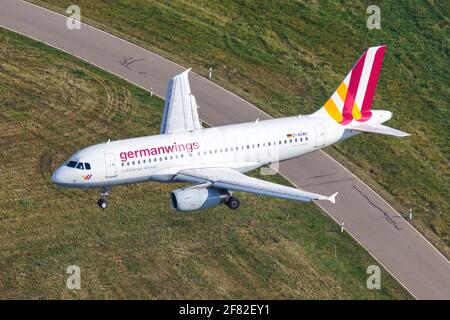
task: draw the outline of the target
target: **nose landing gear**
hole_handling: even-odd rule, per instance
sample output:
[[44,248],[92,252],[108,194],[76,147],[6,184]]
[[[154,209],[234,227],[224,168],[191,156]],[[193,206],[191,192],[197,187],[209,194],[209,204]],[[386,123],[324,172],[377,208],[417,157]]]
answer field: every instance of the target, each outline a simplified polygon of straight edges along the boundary
[[100,208],[102,209],[106,209],[108,206],[107,198],[110,194],[111,192],[110,188],[104,187],[103,189],[102,187],[101,197],[98,201],[97,203]]

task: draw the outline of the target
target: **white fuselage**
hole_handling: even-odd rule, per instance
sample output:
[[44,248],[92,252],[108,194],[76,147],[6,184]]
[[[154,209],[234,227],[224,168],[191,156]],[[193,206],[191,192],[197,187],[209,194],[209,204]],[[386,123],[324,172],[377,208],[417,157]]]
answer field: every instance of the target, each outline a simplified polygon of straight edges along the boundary
[[[198,130],[188,132],[150,136],[108,142],[88,147],[79,151],[71,157],[69,161],[57,169],[51,178],[56,184],[67,187],[82,188],[107,187],[117,185],[149,181],[172,182],[175,175],[181,170],[189,168],[205,168],[209,167],[232,168],[244,173],[264,165],[300,156],[314,151],[356,134],[358,132],[346,129],[341,125],[320,114],[314,114],[307,116],[298,116],[252,122]],[[90,170],[70,167],[66,166],[70,161],[90,164]]]

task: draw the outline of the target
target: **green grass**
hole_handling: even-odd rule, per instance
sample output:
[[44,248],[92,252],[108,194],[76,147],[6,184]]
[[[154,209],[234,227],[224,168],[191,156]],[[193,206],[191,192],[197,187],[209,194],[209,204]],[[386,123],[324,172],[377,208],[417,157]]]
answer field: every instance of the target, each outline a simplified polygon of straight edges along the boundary
[[[374,102],[374,109],[389,109],[395,114],[389,125],[411,133],[411,137],[399,139],[371,134],[365,134],[326,150],[354,172],[378,192],[400,212],[405,214],[412,207],[414,211],[413,224],[445,254],[450,257],[450,225],[449,132],[450,113],[448,107],[450,96],[448,67],[450,42],[449,27],[449,1],[376,1],[381,9],[381,30],[368,30],[366,26],[366,10],[372,1],[348,1],[344,3],[333,1],[197,1],[175,0],[166,1],[128,0],[106,1],[78,0],[83,20],[150,49],[186,66],[193,66],[195,71],[206,76],[210,67],[214,69],[213,80],[276,117],[301,113],[306,114],[318,109],[328,98],[366,47],[382,44],[389,45]],[[65,0],[31,0],[59,11],[73,2]]]
[[[50,180],[51,172],[73,152],[85,146],[107,140],[157,133],[162,113],[163,101],[132,85],[73,57],[34,41],[0,28],[0,129],[0,182],[0,298],[62,298],[66,299],[109,298],[257,298],[410,299],[409,294],[383,269],[381,290],[367,290],[365,268],[377,262],[346,233],[340,234],[338,226],[313,205],[242,194],[243,206],[234,213],[224,206],[196,213],[182,214],[173,212],[169,207],[169,192],[177,186],[152,183],[114,188],[109,208],[105,212],[97,208],[98,190],[71,190],[55,187]],[[81,269],[81,291],[71,291],[66,288],[66,270],[69,265],[78,265]],[[286,183],[280,176],[274,176],[270,180]],[[28,116],[10,116],[17,113]]]

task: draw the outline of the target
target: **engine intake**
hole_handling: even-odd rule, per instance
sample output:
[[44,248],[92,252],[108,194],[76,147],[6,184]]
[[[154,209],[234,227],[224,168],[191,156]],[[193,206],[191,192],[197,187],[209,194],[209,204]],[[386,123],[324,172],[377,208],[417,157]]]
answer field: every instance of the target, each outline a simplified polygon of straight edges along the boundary
[[178,211],[192,211],[196,210],[209,208],[225,202],[228,200],[231,195],[229,191],[224,189],[220,189],[212,187],[191,187],[182,188],[171,191],[171,204],[172,208]]

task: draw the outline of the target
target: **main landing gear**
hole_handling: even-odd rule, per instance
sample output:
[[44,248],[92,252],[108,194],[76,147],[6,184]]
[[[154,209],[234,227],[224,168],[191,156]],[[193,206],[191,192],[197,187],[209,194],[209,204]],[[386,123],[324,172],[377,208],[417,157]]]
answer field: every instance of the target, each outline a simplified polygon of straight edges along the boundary
[[102,187],[101,197],[98,201],[98,206],[102,209],[106,209],[108,206],[107,198],[110,194],[111,192],[110,188],[108,188],[104,187],[103,189]]
[[238,209],[240,205],[240,201],[236,197],[230,196],[228,200],[225,204],[231,209],[234,210]]

